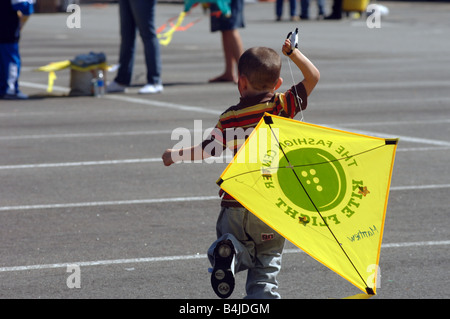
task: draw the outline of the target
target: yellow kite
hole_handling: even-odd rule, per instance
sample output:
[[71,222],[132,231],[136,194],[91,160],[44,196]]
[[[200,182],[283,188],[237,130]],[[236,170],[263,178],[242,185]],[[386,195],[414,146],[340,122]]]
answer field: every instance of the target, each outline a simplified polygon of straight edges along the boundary
[[217,181],[218,185],[250,211],[299,248],[340,275],[365,292],[367,297],[376,294],[380,253],[386,211],[394,160],[398,139],[387,139],[363,135],[320,126],[272,115],[265,115]]

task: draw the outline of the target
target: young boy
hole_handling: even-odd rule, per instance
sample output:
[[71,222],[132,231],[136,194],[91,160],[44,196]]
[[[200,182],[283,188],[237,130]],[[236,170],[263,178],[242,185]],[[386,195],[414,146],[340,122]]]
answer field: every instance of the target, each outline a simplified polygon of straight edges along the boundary
[[2,0],[0,3],[0,87],[0,99],[25,99],[29,97],[19,90],[18,82],[20,71],[21,61],[19,51],[19,45],[20,31],[30,15],[34,12],[34,0]]
[[[255,128],[265,112],[292,118],[307,106],[307,98],[313,90],[321,76],[318,70],[297,48],[292,50],[290,40],[286,39],[281,51],[292,60],[303,74],[304,79],[284,93],[275,93],[282,83],[280,75],[281,65],[281,58],[273,49],[262,47],[252,48],[244,52],[239,60],[238,69],[239,74],[238,87],[241,96],[238,104],[229,108],[221,115],[217,124],[210,137],[198,145],[183,149],[167,149],[162,156],[164,165],[169,166],[174,163],[186,160],[196,160],[220,155],[222,151],[231,146],[235,154],[247,136],[242,140],[237,140],[235,132],[236,128],[243,128],[248,134],[247,128]],[[280,298],[276,277],[281,267],[281,257],[285,239],[247,210],[229,195],[223,194],[220,214],[217,221],[217,239],[208,250],[208,257],[213,267],[211,281],[213,289],[220,298],[228,298],[234,289],[234,273],[248,269],[246,287],[247,298],[259,299],[268,298]],[[228,141],[227,136],[232,136]]]

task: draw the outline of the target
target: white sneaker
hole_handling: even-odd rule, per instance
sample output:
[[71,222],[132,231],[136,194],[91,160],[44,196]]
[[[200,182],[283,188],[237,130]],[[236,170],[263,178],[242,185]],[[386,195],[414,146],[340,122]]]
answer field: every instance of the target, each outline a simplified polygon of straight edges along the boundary
[[147,84],[138,91],[139,94],[152,94],[159,93],[163,91],[163,87],[162,84]]
[[107,84],[106,92],[109,93],[120,93],[125,91],[126,87],[125,85],[120,84],[115,81],[112,81],[108,86]]

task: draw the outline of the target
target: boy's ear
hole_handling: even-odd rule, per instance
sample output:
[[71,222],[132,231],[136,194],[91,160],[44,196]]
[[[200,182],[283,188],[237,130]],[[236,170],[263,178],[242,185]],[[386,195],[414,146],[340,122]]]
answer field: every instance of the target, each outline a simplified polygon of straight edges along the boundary
[[283,78],[279,77],[276,84],[274,88],[274,91],[278,89],[279,89],[283,82]]
[[248,89],[248,84],[246,76],[240,75],[238,77],[238,89],[242,96],[244,91]]

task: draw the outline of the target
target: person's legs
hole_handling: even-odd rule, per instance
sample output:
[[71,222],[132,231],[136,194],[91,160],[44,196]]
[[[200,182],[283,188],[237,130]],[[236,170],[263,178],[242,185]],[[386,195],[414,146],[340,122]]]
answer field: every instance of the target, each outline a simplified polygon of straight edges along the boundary
[[222,207],[216,224],[217,240],[212,244],[208,250],[208,257],[211,264],[213,266],[211,276],[211,285],[215,293],[221,298],[227,298],[232,294],[235,284],[235,273],[248,269],[253,266],[254,244],[245,232],[244,225],[246,224],[247,212],[244,208],[228,208]]
[[342,0],[334,0],[333,2],[332,9],[332,13],[328,16],[324,18],[327,20],[334,20],[341,19],[342,17]]
[[136,30],[136,26],[135,22],[130,5],[130,1],[126,0],[119,0],[120,33],[121,36],[121,40],[119,56],[119,69],[115,81],[120,84],[126,86],[130,85],[134,62],[135,48]]
[[300,18],[305,20],[309,19],[309,8],[310,0],[301,0],[301,7]]
[[210,262],[214,267],[214,251],[218,243],[223,241],[230,240],[234,247],[235,253],[236,255],[234,268],[236,273],[247,269],[253,266],[254,244],[245,232],[244,225],[246,224],[247,214],[245,208],[240,208],[230,207],[228,208],[222,207],[217,222],[216,226],[217,240],[212,244],[208,250],[208,257]]
[[318,18],[322,18],[325,14],[325,0],[317,0],[318,10]]
[[221,31],[222,41],[222,48],[224,53],[225,63],[225,69],[222,74],[209,80],[211,82],[225,82],[232,81],[237,83],[237,64],[240,57],[243,52],[243,46],[241,37],[238,29],[245,27],[244,18],[244,0],[231,0],[231,16],[225,16],[222,14],[217,15],[219,8],[213,4],[211,6],[211,32]]
[[147,83],[152,85],[161,84],[161,66],[160,47],[154,22],[156,7],[156,0],[145,0],[143,1],[136,1],[134,5],[132,5],[132,9],[138,29],[143,42],[144,52],[147,69]]
[[253,267],[248,270],[246,289],[247,294],[246,299],[277,299],[281,298],[279,293],[276,291],[278,287],[277,276],[281,269],[282,252],[285,244],[285,238],[278,234],[270,227],[253,214],[249,213],[246,229],[248,233],[253,239],[256,245],[255,248],[256,255]]
[[296,7],[297,0],[289,0],[290,10],[290,16],[292,20],[294,17],[298,17],[296,15],[296,11],[297,5]]
[[278,21],[281,20],[283,11],[283,8],[284,0],[276,0],[275,9],[276,16]]
[[276,256],[270,255],[263,255],[258,259],[258,263],[255,267],[248,270],[246,289],[247,294],[246,299],[279,299],[281,298],[280,294],[276,291],[278,288],[277,276],[281,268],[281,252]]
[[215,78],[211,79],[210,82],[221,82],[232,81],[237,83],[237,64],[240,57],[243,51],[243,46],[241,38],[238,29],[232,30],[225,30],[221,32],[222,36],[222,45],[224,52],[225,64],[225,68],[224,73]]
[[27,96],[19,91],[19,87],[18,83],[20,72],[21,62],[19,52],[19,43],[6,43],[4,44],[0,44],[0,96],[4,97],[23,98],[27,98]]
[[246,289],[247,294],[246,298],[281,298],[277,291],[278,285],[276,278],[281,268],[281,255],[284,247],[285,239],[271,228],[250,212],[244,208],[235,208],[231,207],[222,209],[217,222],[217,239],[211,246],[208,251],[208,257],[213,267],[215,262],[214,253],[217,246],[221,243],[228,240],[233,244],[235,256],[232,267],[234,273],[241,271],[248,270]]

